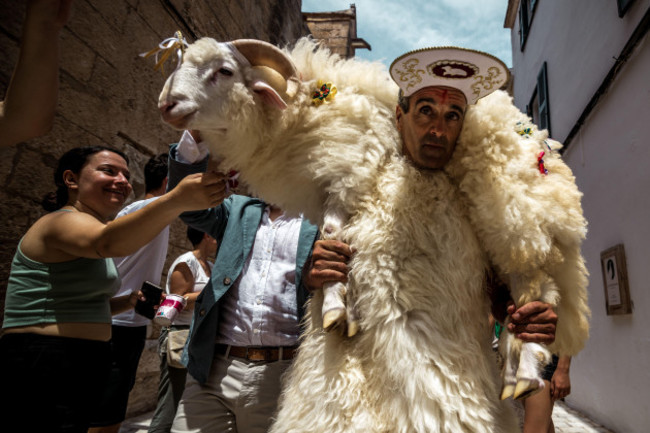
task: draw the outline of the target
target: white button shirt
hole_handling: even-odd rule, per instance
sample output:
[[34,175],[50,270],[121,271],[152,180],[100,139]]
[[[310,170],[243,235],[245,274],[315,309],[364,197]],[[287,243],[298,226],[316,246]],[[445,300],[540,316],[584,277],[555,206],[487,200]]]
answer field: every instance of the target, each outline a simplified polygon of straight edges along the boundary
[[295,278],[296,256],[302,218],[289,218],[283,215],[271,221],[269,217],[269,207],[267,206],[256,234],[254,244],[240,276],[220,301],[221,306],[219,326],[216,343],[247,347],[256,346],[297,346],[300,332],[296,299],[296,283]]

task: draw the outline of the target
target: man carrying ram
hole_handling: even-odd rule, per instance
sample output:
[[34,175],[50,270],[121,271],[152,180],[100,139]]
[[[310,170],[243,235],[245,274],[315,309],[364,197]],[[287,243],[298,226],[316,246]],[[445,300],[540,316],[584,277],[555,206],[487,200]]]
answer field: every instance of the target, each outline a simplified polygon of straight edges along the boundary
[[[231,167],[236,168],[263,198],[295,213],[310,203],[310,216],[322,223],[322,207],[313,199],[326,197],[330,205],[338,198],[346,201],[349,211],[341,239],[349,240],[358,249],[351,259],[348,301],[360,314],[360,332],[352,338],[322,332],[322,292],[315,290],[305,321],[306,333],[291,371],[273,432],[306,431],[372,432],[376,431],[503,432],[516,431],[517,427],[498,402],[486,326],[489,305],[484,282],[490,262],[510,285],[524,285],[535,276],[545,292],[514,297],[520,307],[508,328],[533,341],[552,341],[556,316],[548,304],[558,299],[540,295],[553,292],[553,281],[503,257],[518,258],[519,250],[508,250],[509,242],[517,236],[534,269],[548,265],[528,236],[507,225],[475,197],[485,171],[503,171],[504,157],[472,154],[471,149],[506,145],[521,136],[508,124],[504,134],[489,134],[517,117],[498,94],[495,100],[502,107],[481,129],[481,120],[489,117],[494,104],[471,105],[497,87],[495,76],[508,74],[503,64],[490,56],[456,49],[440,68],[426,68],[443,75],[437,82],[422,77],[429,59],[404,59],[405,77],[412,77],[418,86],[405,83],[405,99],[393,118],[383,104],[393,92],[382,75],[361,61],[330,61],[328,54],[303,41],[288,56],[253,40],[224,44],[203,40],[188,49],[186,61],[168,81],[159,103],[164,118],[175,127],[200,129],[209,147]],[[191,360],[187,370],[203,385],[221,387],[221,383],[208,384],[221,299],[231,280],[216,281],[197,307],[187,352]],[[344,282],[348,247],[332,240],[317,242],[304,284],[315,289],[325,282]],[[319,107],[308,105],[319,73],[334,80],[338,87],[337,99]],[[504,199],[494,190],[502,184],[496,181],[489,184],[485,200]],[[528,168],[511,179],[517,185],[530,174]],[[191,82],[198,83],[209,83],[202,92],[191,91]],[[255,129],[241,122],[244,115],[257,121]],[[547,164],[550,170],[564,170],[552,157]],[[564,250],[549,241],[548,246],[560,258]],[[365,174],[364,190],[351,180]],[[490,245],[495,233],[507,240]],[[279,347],[262,347],[264,351],[283,353]],[[534,385],[534,373],[526,371],[525,379]],[[460,50],[472,57],[453,60]],[[477,147],[482,134],[491,141]],[[401,146],[393,146],[392,137],[401,138]],[[470,85],[482,77],[478,91]],[[516,320],[524,321],[523,328],[515,328]],[[294,61],[304,81],[299,82]],[[403,156],[391,149],[402,147]],[[345,166],[344,176],[335,168]],[[465,165],[479,159],[476,167]]]

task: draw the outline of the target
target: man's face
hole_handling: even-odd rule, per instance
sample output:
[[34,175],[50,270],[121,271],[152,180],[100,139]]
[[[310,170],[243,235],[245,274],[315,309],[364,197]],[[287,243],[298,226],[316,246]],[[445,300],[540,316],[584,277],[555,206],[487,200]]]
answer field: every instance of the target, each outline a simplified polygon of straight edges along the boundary
[[397,119],[397,126],[403,142],[403,151],[416,167],[423,169],[436,170],[443,168],[452,155],[463,124],[466,106],[466,99],[463,93],[456,89],[445,87],[428,87],[419,90],[409,97],[409,110],[405,114],[398,105],[396,113]]

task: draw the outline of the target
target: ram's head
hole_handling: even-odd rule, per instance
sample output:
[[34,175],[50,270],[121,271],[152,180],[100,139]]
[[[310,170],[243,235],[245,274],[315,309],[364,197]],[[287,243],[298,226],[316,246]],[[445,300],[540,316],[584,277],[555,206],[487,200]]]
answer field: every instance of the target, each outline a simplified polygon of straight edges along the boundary
[[225,130],[246,104],[261,104],[283,110],[296,94],[299,84],[298,73],[290,58],[278,48],[266,42],[255,40],[237,40],[226,43],[220,43],[210,38],[202,38],[189,46],[184,55],[182,63],[168,78],[160,95],[158,105],[164,121],[177,129],[218,130]]

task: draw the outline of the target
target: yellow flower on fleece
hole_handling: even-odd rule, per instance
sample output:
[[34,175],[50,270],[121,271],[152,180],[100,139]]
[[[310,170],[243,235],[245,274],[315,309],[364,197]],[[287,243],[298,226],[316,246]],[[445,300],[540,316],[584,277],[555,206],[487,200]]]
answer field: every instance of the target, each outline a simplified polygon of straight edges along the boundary
[[331,102],[334,98],[337,92],[337,88],[330,82],[324,82],[320,79],[317,84],[317,88],[314,92],[312,96],[312,103],[317,106],[322,104]]

